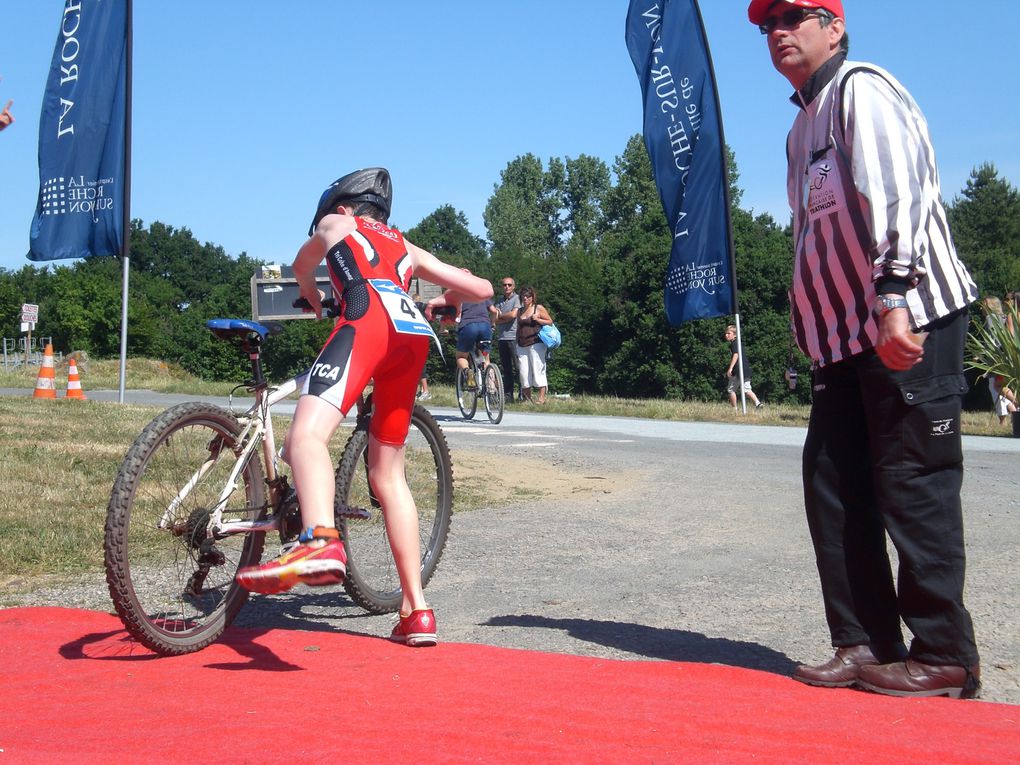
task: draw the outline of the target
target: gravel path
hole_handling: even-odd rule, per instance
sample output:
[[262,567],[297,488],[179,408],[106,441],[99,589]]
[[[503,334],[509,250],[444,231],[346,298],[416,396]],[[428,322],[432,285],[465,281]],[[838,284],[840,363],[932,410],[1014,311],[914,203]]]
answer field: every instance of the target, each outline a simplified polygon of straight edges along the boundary
[[[724,439],[714,430],[667,435],[635,420],[629,431],[615,417],[611,432],[592,419],[586,425],[546,416],[512,414],[497,429],[446,418],[443,425],[455,454],[458,478],[468,477],[480,458],[489,479],[491,502],[481,509],[456,514],[447,552],[427,593],[437,612],[442,640],[625,659],[714,662],[789,675],[797,663],[824,661],[831,654],[800,496],[799,447],[788,443],[765,446],[745,431]],[[1003,441],[1005,451],[968,447],[964,495],[968,538],[968,605],[975,620],[982,657],[983,699],[1020,705],[1020,597],[1015,583],[1020,564],[1020,503],[1014,477],[1019,463],[1012,442]],[[237,625],[339,631],[381,636],[389,634],[392,616],[370,616],[353,606],[340,588],[300,589],[285,596],[255,597],[238,618]],[[111,610],[105,585],[99,572],[76,585],[4,598],[8,604],[55,605]],[[518,499],[517,487],[523,484],[544,496]]]

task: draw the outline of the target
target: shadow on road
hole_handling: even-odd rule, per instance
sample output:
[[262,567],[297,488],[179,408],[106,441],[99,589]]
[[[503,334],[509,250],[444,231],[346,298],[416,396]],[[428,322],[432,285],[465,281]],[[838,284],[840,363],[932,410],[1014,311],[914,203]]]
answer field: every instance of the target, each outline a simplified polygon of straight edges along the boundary
[[556,618],[523,614],[493,617],[484,623],[485,626],[510,626],[528,629],[552,629],[565,631],[573,638],[656,659],[702,663],[714,663],[789,675],[798,664],[784,654],[756,643],[720,638],[711,638],[700,633],[685,630],[657,628],[633,623],[573,618]]

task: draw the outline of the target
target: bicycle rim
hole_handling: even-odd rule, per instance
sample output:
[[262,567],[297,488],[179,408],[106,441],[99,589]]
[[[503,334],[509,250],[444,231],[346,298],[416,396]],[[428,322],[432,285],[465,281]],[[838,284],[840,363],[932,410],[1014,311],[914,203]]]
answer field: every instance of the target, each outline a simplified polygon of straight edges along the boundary
[[501,377],[493,363],[485,367],[484,378],[484,403],[487,415],[493,424],[500,424],[504,411],[504,391]]
[[[104,549],[107,579],[113,603],[128,632],[145,646],[165,656],[194,652],[214,641],[235,617],[249,595],[233,581],[237,568],[259,562],[265,537],[260,533],[235,535],[213,543],[205,540],[209,514],[237,460],[233,450],[240,427],[232,412],[213,405],[190,403],[173,407],[149,423],[128,451],[115,482],[108,508]],[[265,515],[263,470],[256,454],[242,470],[239,485],[227,502],[224,520],[255,519]],[[182,501],[174,501],[205,463],[208,467]]]
[[475,414],[477,406],[477,389],[471,389],[468,385],[468,380],[469,368],[458,368],[455,383],[458,406],[464,419],[472,419]]
[[[341,531],[348,558],[344,587],[355,603],[372,613],[396,612],[401,605],[402,590],[390,547],[382,511],[369,486],[367,474],[367,454],[368,436],[366,423],[357,427],[347,443],[337,472],[336,495],[337,524]],[[452,462],[444,434],[432,416],[422,406],[415,406],[405,449],[405,475],[417,508],[418,516],[422,587],[426,586],[433,576],[445,548],[451,523],[453,489]],[[343,516],[345,506],[368,512],[366,520]]]

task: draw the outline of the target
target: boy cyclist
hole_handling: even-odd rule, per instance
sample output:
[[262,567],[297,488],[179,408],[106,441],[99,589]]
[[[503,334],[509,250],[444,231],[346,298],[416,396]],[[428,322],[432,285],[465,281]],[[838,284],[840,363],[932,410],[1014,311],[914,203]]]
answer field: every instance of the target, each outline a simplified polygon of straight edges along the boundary
[[[304,527],[297,546],[273,561],[239,570],[237,580],[244,588],[261,593],[281,593],[300,583],[316,586],[341,583],[346,572],[346,555],[334,521],[334,468],[327,447],[334,432],[370,380],[374,380],[373,406],[368,445],[369,481],[380,502],[403,593],[400,619],[390,638],[413,646],[437,643],[434,613],[426,605],[421,584],[417,509],[404,477],[404,448],[417,388],[433,336],[430,324],[432,308],[486,299],[492,295],[491,283],[445,263],[404,239],[400,232],[387,226],[393,196],[390,175],[381,167],[352,172],[332,183],[322,195],[306,241],[301,247],[292,266],[302,295],[320,318],[322,296],[315,284],[314,271],[325,257],[333,289],[340,305],[340,318],[312,368],[287,435],[284,454],[292,469]],[[406,293],[414,274],[447,288],[446,292],[429,302],[423,318]]]

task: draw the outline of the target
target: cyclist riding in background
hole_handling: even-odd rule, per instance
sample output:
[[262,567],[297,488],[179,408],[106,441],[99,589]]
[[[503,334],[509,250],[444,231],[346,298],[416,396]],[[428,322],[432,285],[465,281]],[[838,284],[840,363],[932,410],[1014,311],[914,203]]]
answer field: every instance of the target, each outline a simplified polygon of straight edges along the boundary
[[[458,369],[468,369],[468,358],[478,342],[491,342],[492,332],[492,326],[490,316],[494,304],[490,298],[480,302],[464,302],[461,306],[456,342],[456,362]],[[484,355],[486,366],[489,361],[489,355],[486,349]],[[469,385],[474,385],[477,381],[469,380]]]
[[[405,239],[400,232],[387,226],[393,192],[389,174],[384,168],[368,168],[341,177],[322,193],[306,242],[301,246],[292,267],[302,295],[321,318],[323,296],[316,286],[314,271],[325,257],[334,294],[340,305],[340,318],[311,369],[286,438],[283,457],[291,467],[300,506],[303,530],[297,546],[273,561],[239,570],[236,581],[251,592],[282,593],[299,583],[321,585],[341,583],[346,572],[346,555],[334,522],[334,477],[328,442],[369,381],[374,380],[373,405],[368,448],[369,483],[381,504],[402,590],[401,617],[390,638],[411,645],[433,645],[437,642],[434,614],[426,605],[421,584],[417,510],[404,475],[404,447],[418,384],[434,334],[431,329],[432,309],[491,298],[491,283],[445,263]],[[424,318],[406,293],[413,275],[421,276],[448,289],[427,304]]]

